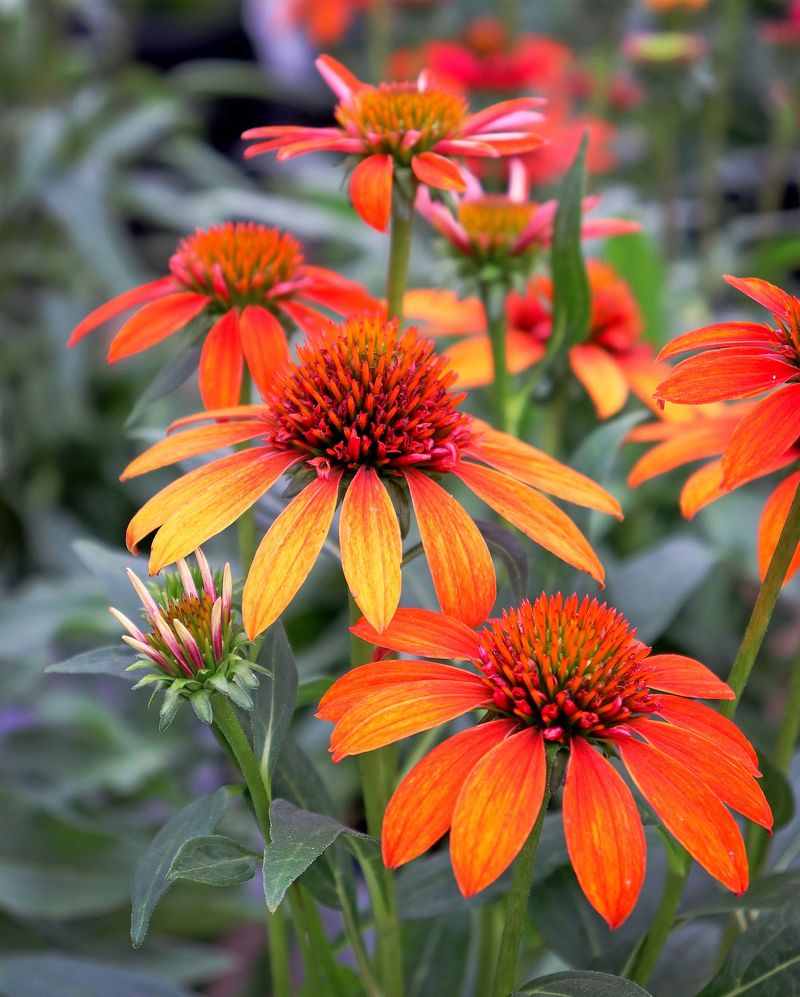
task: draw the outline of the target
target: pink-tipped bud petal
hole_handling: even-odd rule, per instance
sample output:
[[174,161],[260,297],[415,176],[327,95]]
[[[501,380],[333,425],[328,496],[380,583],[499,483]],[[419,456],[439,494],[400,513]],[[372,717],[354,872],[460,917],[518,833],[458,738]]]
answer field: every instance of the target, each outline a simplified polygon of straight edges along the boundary
[[188,653],[197,669],[202,671],[205,666],[200,649],[194,637],[180,620],[176,618],[171,621],[174,631]]
[[222,613],[222,598],[217,598],[213,605],[211,615],[211,631],[213,652],[216,659],[219,661],[222,655],[223,647]]
[[113,607],[109,607],[109,611],[114,618],[127,630],[130,635],[141,642],[145,642],[146,638],[142,630],[126,616],[118,610]]
[[131,583],[151,620],[155,620],[155,617],[159,615],[160,611],[155,601],[146,586],[130,568],[126,568],[126,572]]
[[230,619],[232,604],[232,578],[230,564],[226,562],[223,571],[222,596],[222,610],[225,621]]
[[198,598],[197,590],[186,560],[182,558],[177,561],[177,566],[184,592],[188,596],[192,598]]
[[212,573],[208,562],[200,547],[194,553],[200,572],[204,589],[210,600],[214,601],[217,596]]

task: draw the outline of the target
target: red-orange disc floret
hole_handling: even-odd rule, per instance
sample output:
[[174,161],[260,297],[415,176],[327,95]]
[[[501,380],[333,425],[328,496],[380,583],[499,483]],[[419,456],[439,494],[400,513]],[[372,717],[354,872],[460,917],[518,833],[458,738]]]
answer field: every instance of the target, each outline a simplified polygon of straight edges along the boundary
[[636,639],[635,632],[620,613],[586,596],[579,604],[576,594],[564,601],[561,594],[549,597],[543,594],[532,604],[526,599],[518,609],[507,610],[480,634],[480,667],[492,692],[495,712],[511,716],[541,730],[546,741],[563,742],[575,736],[601,738],[608,729],[656,709],[647,685],[648,671],[645,659],[651,650]]
[[181,241],[169,264],[172,275],[189,290],[213,296],[221,306],[227,309],[232,305],[263,304],[266,296],[280,294],[280,286],[292,280],[304,262],[301,244],[290,235],[278,229],[251,222],[227,222],[195,233]]
[[472,442],[471,418],[456,409],[466,395],[450,391],[457,375],[446,370],[447,360],[435,353],[433,341],[419,338],[414,328],[399,333],[396,322],[387,323],[375,315],[350,319],[340,326],[334,326],[322,340],[298,346],[298,361],[287,366],[278,377],[268,401],[269,413],[264,417],[270,429],[270,445],[278,449],[302,451],[321,477],[334,466],[353,472],[363,465],[387,473],[411,467],[431,473],[448,472],[459,463],[462,449]]

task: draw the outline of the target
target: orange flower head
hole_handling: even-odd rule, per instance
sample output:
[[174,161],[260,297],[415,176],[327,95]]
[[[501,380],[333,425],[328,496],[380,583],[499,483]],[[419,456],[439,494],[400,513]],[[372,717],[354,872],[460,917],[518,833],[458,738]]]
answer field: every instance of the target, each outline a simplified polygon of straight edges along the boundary
[[544,102],[538,98],[523,97],[494,104],[472,115],[463,97],[437,82],[432,73],[423,71],[415,82],[393,82],[372,86],[361,81],[330,56],[321,56],[315,64],[339,100],[334,113],[339,127],[267,126],[248,130],[242,137],[258,141],[244,152],[247,158],[275,150],[280,161],[315,151],[335,151],[357,156],[358,162],[351,175],[349,189],[354,208],[368,225],[383,232],[389,227],[395,170],[410,171],[413,186],[420,184],[446,190],[461,191],[467,186],[464,175],[455,158],[467,156],[496,158],[527,151],[542,144],[533,128],[542,118],[534,109]]
[[221,447],[257,439],[259,444],[196,469],[152,498],[130,522],[127,540],[133,552],[142,538],[157,528],[151,551],[151,571],[156,571],[226,527],[289,471],[295,476],[294,497],[266,533],[253,561],[243,593],[243,616],[248,634],[259,634],[285,609],[315,563],[341,499],[339,534],[343,572],[357,604],[380,631],[390,622],[401,594],[402,535],[397,511],[414,513],[437,596],[443,609],[474,624],[486,618],[497,596],[494,569],[487,545],[471,518],[438,481],[457,479],[541,546],[602,582],[603,571],[594,551],[568,516],[538,490],[619,516],[619,503],[598,485],[525,444],[458,410],[464,395],[451,391],[455,377],[430,341],[372,314],[361,314],[299,346],[297,358],[279,371],[263,405],[223,409],[180,421],[179,426],[216,418],[218,425],[194,427],[157,444],[127,467],[125,478]]
[[479,249],[488,250],[492,253],[511,249],[528,226],[538,206],[532,202],[516,202],[507,197],[499,195],[485,195],[471,200],[463,200],[458,206],[457,217],[472,245]]
[[568,599],[539,597],[533,604],[526,600],[516,609],[507,610],[479,634],[478,655],[482,671],[491,690],[493,711],[539,730],[546,741],[563,743],[577,736],[603,739],[610,729],[637,716],[653,713],[657,708],[647,686],[648,671],[644,661],[650,650],[639,641],[621,614],[594,599],[580,602],[575,594]]
[[238,404],[245,363],[262,396],[268,390],[276,371],[289,360],[286,327],[297,327],[312,335],[328,322],[320,304],[339,314],[378,305],[360,284],[305,262],[301,244],[288,233],[256,223],[224,223],[197,232],[182,240],[169,262],[170,275],[129,290],[94,310],[74,330],[67,345],[71,347],[104,322],[140,305],[144,306],[128,319],[109,345],[109,364],[142,351],[185,328],[194,318],[205,317],[209,325],[199,360],[199,389],[204,404],[210,409]]
[[[335,682],[321,700],[317,716],[334,723],[330,747],[334,760],[376,749],[479,710],[480,720],[443,741],[413,767],[397,787],[383,818],[382,848],[385,863],[394,868],[418,857],[450,830],[450,855],[456,880],[463,895],[472,896],[496,880],[515,858],[529,836],[542,808],[548,774],[548,757],[564,751],[567,760],[561,812],[569,857],[588,902],[615,928],[627,918],[636,903],[645,875],[646,846],[641,817],[631,789],[609,757],[616,758],[664,826],[710,874],[736,893],[747,887],[748,867],[743,838],[728,807],[770,830],[773,816],[758,783],[757,755],[733,722],[696,699],[733,699],[733,690],[699,661],[676,654],[652,655],[618,612],[592,599],[541,595],[532,603],[526,601],[476,631],[450,616],[425,610],[400,608],[380,635],[364,618],[351,629],[358,637],[414,659],[383,660],[356,667]],[[457,666],[420,658],[449,659],[469,663]]]

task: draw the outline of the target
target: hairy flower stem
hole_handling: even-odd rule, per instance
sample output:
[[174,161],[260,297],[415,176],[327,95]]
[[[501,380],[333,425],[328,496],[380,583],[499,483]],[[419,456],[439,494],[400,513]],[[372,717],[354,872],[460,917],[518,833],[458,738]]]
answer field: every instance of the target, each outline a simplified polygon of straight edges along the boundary
[[416,180],[410,174],[408,179],[395,175],[390,226],[390,243],[386,285],[387,317],[402,319],[403,311],[403,301],[406,289],[410,255],[415,201],[417,186]]
[[[390,869],[381,869],[377,875],[371,876],[365,868],[365,876],[369,891],[377,935],[377,955],[380,978],[386,997],[402,997],[404,988],[403,983],[401,937],[397,909],[394,876]],[[394,755],[387,747],[359,755],[359,764],[368,832],[377,838],[381,835],[383,815],[393,786]],[[351,669],[367,663],[371,658],[372,646],[351,634]],[[350,619],[353,624],[362,616],[353,598],[349,596]]]
[[482,283],[480,287],[480,296],[484,307],[491,346],[493,365],[493,392],[497,423],[497,428],[505,432],[510,431],[510,411],[509,407],[511,383],[507,362],[507,326],[505,308],[507,291],[504,285],[496,283]]
[[665,837],[668,864],[666,880],[658,908],[648,931],[633,958],[628,977],[643,987],[647,984],[668,938],[672,931],[683,893],[690,865],[689,857],[685,850]]
[[[255,520],[255,510],[252,506],[241,514],[237,522],[241,574],[244,578],[249,571],[257,546],[257,538]],[[252,380],[246,368],[243,372],[240,392],[239,405],[246,405],[250,403],[252,391]],[[236,449],[243,449],[249,446],[248,442],[236,445]]]
[[504,922],[495,972],[492,993],[494,997],[507,997],[514,989],[516,967],[520,945],[527,918],[527,904],[532,884],[536,854],[550,797],[551,762],[548,758],[545,776],[545,788],[540,812],[529,837],[513,864],[511,887],[507,897]]

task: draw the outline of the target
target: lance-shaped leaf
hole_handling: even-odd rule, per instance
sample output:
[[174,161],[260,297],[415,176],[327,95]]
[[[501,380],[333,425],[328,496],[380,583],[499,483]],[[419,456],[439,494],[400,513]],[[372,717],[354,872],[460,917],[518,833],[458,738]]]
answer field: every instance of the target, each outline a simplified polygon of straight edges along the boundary
[[131,682],[134,680],[126,669],[136,661],[136,654],[126,645],[121,643],[114,645],[103,647],[84,652],[70,658],[50,665],[44,670],[48,673],[71,674],[102,674],[126,679]]
[[249,881],[254,875],[260,857],[236,841],[223,835],[205,835],[192,838],[185,842],[174,857],[167,874],[167,879],[171,882],[182,879],[214,886],[234,886]]
[[271,780],[280,749],[289,728],[297,699],[298,679],[294,657],[282,624],[279,620],[270,627],[265,636],[258,658],[259,662],[270,674],[263,677],[258,688],[253,695],[254,706],[250,716],[251,738],[255,755],[264,774]]
[[650,997],[650,993],[631,981],[604,973],[589,971],[569,970],[530,981],[514,993],[513,997],[524,995],[542,995],[542,997]]

